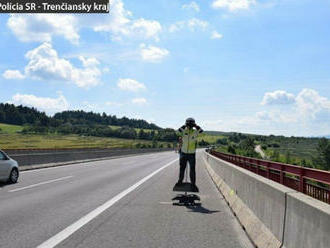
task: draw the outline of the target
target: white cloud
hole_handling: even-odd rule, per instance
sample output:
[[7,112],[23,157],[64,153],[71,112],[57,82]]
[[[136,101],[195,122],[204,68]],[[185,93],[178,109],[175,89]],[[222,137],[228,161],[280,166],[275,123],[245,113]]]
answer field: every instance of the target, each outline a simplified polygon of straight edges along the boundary
[[125,79],[119,79],[117,85],[121,90],[132,91],[136,92],[140,90],[145,90],[146,88],[146,86],[144,84],[137,81],[133,79],[128,79],[129,78]]
[[184,9],[191,9],[197,12],[201,11],[200,10],[200,7],[199,6],[196,2],[192,1],[192,2],[185,4],[181,7]]
[[142,37],[143,36],[147,38],[154,38],[157,42],[159,39],[158,34],[161,32],[162,28],[159,22],[155,21],[146,20],[142,18],[133,22],[131,28],[134,32],[138,34]]
[[224,36],[216,31],[213,31],[211,35],[211,39],[222,39],[223,37]]
[[29,42],[33,41],[40,42],[50,42],[53,36],[62,36],[66,39],[75,44],[79,43],[79,29],[77,20],[74,16],[70,15],[62,14],[55,15],[49,14],[27,14],[23,15],[19,14],[11,14],[8,20],[7,25],[12,31],[19,40],[25,42]]
[[107,105],[105,106],[116,107],[120,107],[124,105],[123,103],[115,102],[107,101],[109,102],[104,103]]
[[210,24],[206,21],[200,19],[194,18],[191,19],[186,21],[180,21],[173,24],[169,27],[169,31],[173,33],[174,32],[176,32],[186,28],[190,30],[191,31],[196,31],[197,29],[206,30],[206,29],[209,25]]
[[327,98],[319,95],[318,91],[311,89],[304,89],[296,96],[295,96],[284,91],[277,91],[270,93],[266,93],[262,102],[263,105],[290,104],[291,106],[283,110],[279,111],[273,110],[269,112],[270,119],[274,121],[284,122],[306,122],[315,120],[318,117],[326,115],[330,117],[330,100]]
[[8,20],[7,25],[19,40],[25,42],[51,42],[54,36],[58,36],[63,37],[74,44],[79,44],[79,31],[84,28],[92,29],[96,32],[109,32],[114,40],[120,40],[124,37],[134,38],[159,40],[159,35],[162,30],[161,24],[155,20],[147,20],[143,18],[135,19],[132,18],[132,13],[124,8],[124,4],[122,0],[110,0],[111,12],[109,15],[84,15],[62,14],[53,15],[51,14],[12,14]]
[[204,128],[210,130],[229,131],[262,134],[272,134],[292,136],[315,136],[328,135],[330,132],[330,99],[319,94],[316,90],[310,89],[303,89],[294,97],[294,101],[292,104],[283,106],[277,105],[270,106],[266,105],[264,106],[265,110],[259,111],[253,115],[241,116],[233,116],[235,117],[221,115],[222,120],[206,121],[202,123]]
[[212,3],[212,7],[215,9],[224,8],[229,10],[230,11],[234,11],[238,10],[249,9],[250,7],[251,6],[256,4],[256,0],[216,0]]
[[36,48],[27,52],[25,56],[29,61],[25,68],[25,73],[24,77],[29,77],[41,80],[50,81],[48,80],[57,81],[62,81],[71,82],[75,83],[78,87],[87,88],[98,85],[100,82],[101,71],[98,67],[99,63],[95,58],[89,58],[79,57],[83,65],[83,68],[77,68],[70,63],[70,61],[59,57],[57,52],[50,43],[44,43]]
[[146,44],[141,44],[140,47],[141,50],[140,51],[141,56],[144,61],[155,63],[160,62],[166,57],[170,54],[168,50],[154,46],[149,45],[149,46],[144,45]]
[[180,22],[176,22],[176,23],[171,25],[169,28],[169,32],[173,33],[178,31],[184,29],[185,25],[185,21],[178,21]]
[[3,77],[6,79],[24,79],[25,77],[20,71],[16,70],[7,70],[3,73]]
[[79,56],[79,58],[82,63],[84,67],[91,67],[99,65],[101,63],[95,58],[84,58],[83,56]]
[[18,93],[12,97],[12,103],[16,105],[22,105],[36,108],[39,110],[44,111],[49,114],[53,114],[57,112],[68,110],[69,106],[69,104],[65,97],[60,93],[58,97],[59,98],[36,97],[38,96],[26,94],[20,94]]
[[263,105],[267,105],[284,104],[293,104],[295,101],[295,96],[292,94],[282,90],[276,90],[278,91],[264,93],[265,94],[261,103]]
[[256,113],[256,118],[251,118],[250,122],[266,121],[270,121],[274,123],[279,123],[283,124],[288,123],[292,123],[297,122],[297,116],[294,112],[290,111],[286,112],[275,110],[276,111],[273,110],[269,111],[261,111]]
[[130,101],[134,104],[139,105],[143,105],[147,104],[147,100],[144,98],[135,98]]
[[111,13],[107,18],[96,20],[91,20],[93,30],[99,32],[111,32],[113,35],[115,40],[121,40],[122,36],[145,38],[152,38],[157,41],[159,40],[159,34],[162,30],[162,26],[158,21],[154,20],[147,20],[143,18],[137,19],[138,20],[131,19],[132,13],[124,8],[124,4],[122,0],[110,0]]
[[296,98],[296,103],[297,109],[300,115],[306,118],[310,117],[311,118],[315,119],[317,114],[323,113],[330,114],[330,101],[327,97],[320,96],[318,92],[312,89],[303,89],[298,95]]
[[206,29],[208,27],[209,23],[206,21],[195,18],[191,19],[187,22],[188,27],[192,29],[193,31],[196,28]]

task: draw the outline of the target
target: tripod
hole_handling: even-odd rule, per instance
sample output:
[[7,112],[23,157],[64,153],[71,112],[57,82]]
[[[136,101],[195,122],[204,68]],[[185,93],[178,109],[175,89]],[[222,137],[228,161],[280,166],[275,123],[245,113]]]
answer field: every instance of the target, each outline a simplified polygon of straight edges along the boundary
[[192,187],[192,184],[188,182],[188,170],[190,170],[190,165],[189,164],[189,169],[187,168],[186,168],[184,180],[185,182],[179,187],[174,186],[173,191],[184,192],[184,194],[180,194],[173,198],[172,197],[172,201],[179,201],[177,202],[173,202],[173,205],[186,206],[199,206],[202,204],[199,202],[194,202],[196,201],[200,201],[200,197],[198,195],[194,194],[188,194],[188,192],[193,192],[191,191]]

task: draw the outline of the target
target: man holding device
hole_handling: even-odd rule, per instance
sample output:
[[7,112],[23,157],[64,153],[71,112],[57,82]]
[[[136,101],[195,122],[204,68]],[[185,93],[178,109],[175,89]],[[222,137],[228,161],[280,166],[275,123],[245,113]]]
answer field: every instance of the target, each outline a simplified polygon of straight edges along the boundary
[[184,175],[187,164],[189,161],[190,171],[190,179],[192,187],[192,192],[198,192],[198,189],[196,185],[196,172],[195,168],[196,162],[196,157],[197,139],[198,135],[204,131],[198,126],[193,118],[188,118],[183,126],[179,128],[179,140],[181,149],[180,160],[180,170],[179,179],[175,187],[180,187],[183,183]]

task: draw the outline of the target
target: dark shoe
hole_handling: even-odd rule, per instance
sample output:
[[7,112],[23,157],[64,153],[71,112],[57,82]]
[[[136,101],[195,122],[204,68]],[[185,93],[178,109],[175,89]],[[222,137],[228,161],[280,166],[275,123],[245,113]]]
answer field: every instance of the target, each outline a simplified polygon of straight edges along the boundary
[[191,185],[191,188],[192,192],[199,192],[199,190],[197,186],[195,185]]
[[175,185],[175,187],[180,187],[184,184],[181,182],[177,182]]

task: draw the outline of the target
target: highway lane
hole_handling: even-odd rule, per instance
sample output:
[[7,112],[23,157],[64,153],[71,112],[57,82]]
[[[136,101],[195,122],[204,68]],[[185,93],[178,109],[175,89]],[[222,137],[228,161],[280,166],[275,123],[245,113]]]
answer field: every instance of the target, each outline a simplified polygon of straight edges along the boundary
[[178,169],[178,162],[171,163],[179,156],[173,152],[157,153],[67,166],[26,172],[22,173],[20,181],[17,185],[0,186],[0,247],[35,247],[54,238],[59,233],[64,230],[91,213],[120,194],[165,165],[171,164],[118,199],[80,228],[76,230],[64,240],[60,240],[58,247],[236,247],[252,247],[244,232],[211,181],[204,168],[202,160],[198,159],[198,180],[203,204],[201,208],[191,209],[170,205],[171,199],[175,194],[170,190],[177,179]]

